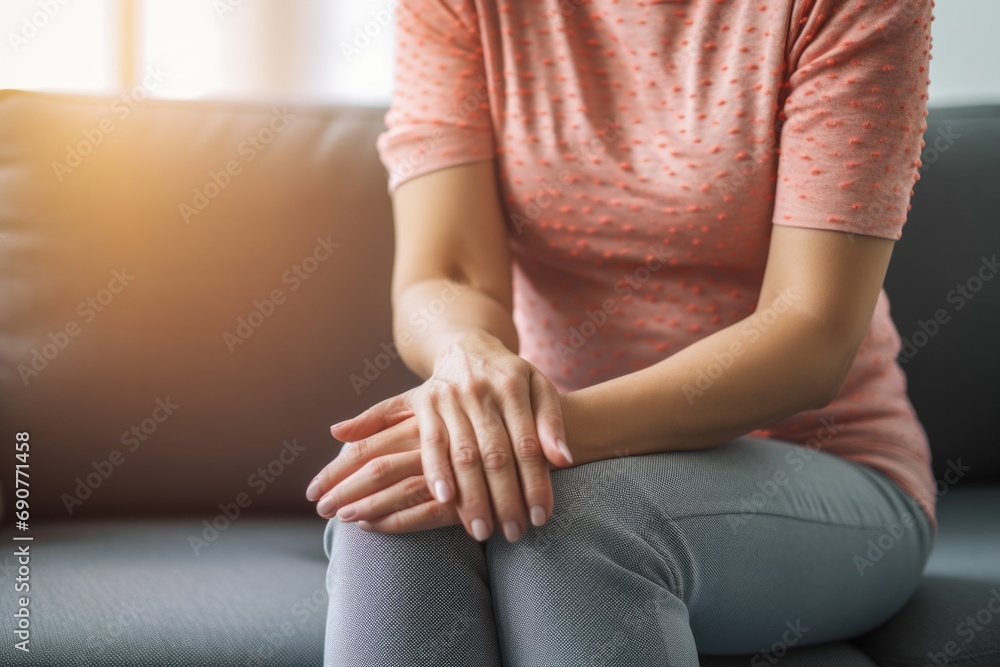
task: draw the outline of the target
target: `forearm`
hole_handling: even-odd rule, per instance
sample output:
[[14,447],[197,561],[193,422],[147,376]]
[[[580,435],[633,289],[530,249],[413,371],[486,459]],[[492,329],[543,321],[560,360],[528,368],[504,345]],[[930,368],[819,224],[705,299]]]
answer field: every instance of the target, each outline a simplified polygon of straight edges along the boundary
[[793,297],[791,307],[779,301],[743,320],[701,340],[669,358],[643,370],[564,395],[564,405],[568,442],[576,462],[581,463],[617,456],[712,447],[794,413],[823,406],[836,394],[856,350],[846,349],[836,331],[795,308]]
[[446,279],[423,279],[399,290],[393,306],[393,322],[394,338],[401,357],[410,369],[421,378],[426,379],[431,375],[435,362],[450,343],[463,336],[471,334],[482,334],[495,337],[516,354],[518,350],[518,338],[509,309],[484,291],[469,285]]

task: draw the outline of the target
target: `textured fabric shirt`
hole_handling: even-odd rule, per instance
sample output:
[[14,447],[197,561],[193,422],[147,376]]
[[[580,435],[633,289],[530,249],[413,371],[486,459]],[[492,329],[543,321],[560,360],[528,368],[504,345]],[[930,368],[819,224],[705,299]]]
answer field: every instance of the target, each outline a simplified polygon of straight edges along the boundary
[[[932,1],[924,0],[403,0],[397,10],[394,93],[377,149],[389,174],[389,191],[428,171],[493,158],[514,261],[515,322],[521,339],[521,353],[565,392],[649,367],[715,331],[739,322],[756,308],[773,223],[894,239],[901,235],[918,170],[926,115]],[[753,432],[817,448],[877,469],[913,495],[934,521],[935,488],[927,439],[906,395],[904,375],[896,360],[901,343],[883,290],[869,328],[840,395],[825,408],[800,413]],[[709,363],[689,396],[711,401],[711,381],[721,371]],[[745,322],[748,346],[766,332]]]

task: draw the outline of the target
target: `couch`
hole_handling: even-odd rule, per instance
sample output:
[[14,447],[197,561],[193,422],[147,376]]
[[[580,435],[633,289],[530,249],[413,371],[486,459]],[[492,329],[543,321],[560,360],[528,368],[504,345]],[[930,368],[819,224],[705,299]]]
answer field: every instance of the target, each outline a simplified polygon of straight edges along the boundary
[[[374,149],[384,108],[148,100],[3,91],[0,95],[0,432],[6,444],[0,454],[5,513],[0,539],[0,665],[320,665],[327,600],[321,521],[303,497],[306,483],[338,450],[327,426],[415,383],[391,344],[388,293],[393,232],[385,176]],[[703,665],[937,665],[1000,665],[1000,278],[995,279],[1000,242],[1000,106],[933,110],[913,210],[895,254],[886,285],[900,332],[912,399],[931,437],[939,489],[940,534],[925,576],[913,599],[887,624],[853,641],[748,656],[704,657]],[[15,507],[15,464],[30,481],[27,510]],[[15,649],[23,625],[30,631],[29,653]],[[28,432],[27,456],[16,459],[20,432]],[[16,554],[27,547],[25,570]]]

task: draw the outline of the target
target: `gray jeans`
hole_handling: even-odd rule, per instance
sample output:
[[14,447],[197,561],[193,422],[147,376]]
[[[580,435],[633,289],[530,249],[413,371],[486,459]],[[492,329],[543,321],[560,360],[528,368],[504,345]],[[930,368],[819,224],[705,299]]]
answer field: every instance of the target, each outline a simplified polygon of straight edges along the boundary
[[519,542],[508,543],[499,532],[483,545],[457,527],[400,535],[368,533],[331,519],[325,532],[330,597],[324,665],[340,667],[460,666],[465,667],[698,666],[698,654],[762,654],[760,664],[767,664],[793,647],[855,637],[891,618],[914,593],[933,543],[933,533],[926,515],[912,498],[888,478],[866,466],[802,446],[746,436],[714,449],[615,458],[552,472],[556,509],[546,526],[530,529]]

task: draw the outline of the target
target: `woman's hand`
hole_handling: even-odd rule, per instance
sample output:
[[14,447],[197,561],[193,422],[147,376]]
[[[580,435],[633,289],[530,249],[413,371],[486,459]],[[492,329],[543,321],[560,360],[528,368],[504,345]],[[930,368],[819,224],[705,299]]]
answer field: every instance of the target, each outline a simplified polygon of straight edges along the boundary
[[436,361],[432,376],[418,387],[374,406],[360,415],[331,427],[334,436],[345,441],[362,440],[413,415],[417,419],[422,463],[428,489],[440,504],[454,502],[459,516],[468,533],[482,542],[493,533],[495,516],[508,540],[516,540],[526,531],[528,515],[534,525],[542,525],[551,514],[553,501],[548,463],[561,467],[574,464],[566,444],[560,397],[553,384],[528,362],[508,350],[499,340],[487,334],[469,333],[457,338]]
[[431,496],[422,469],[420,443],[416,418],[409,417],[363,440],[345,445],[340,454],[318,474],[307,490],[308,500],[319,500],[316,511],[327,519],[335,515],[342,521],[356,521],[363,530],[392,533],[405,533],[460,524],[455,503],[440,503]]

